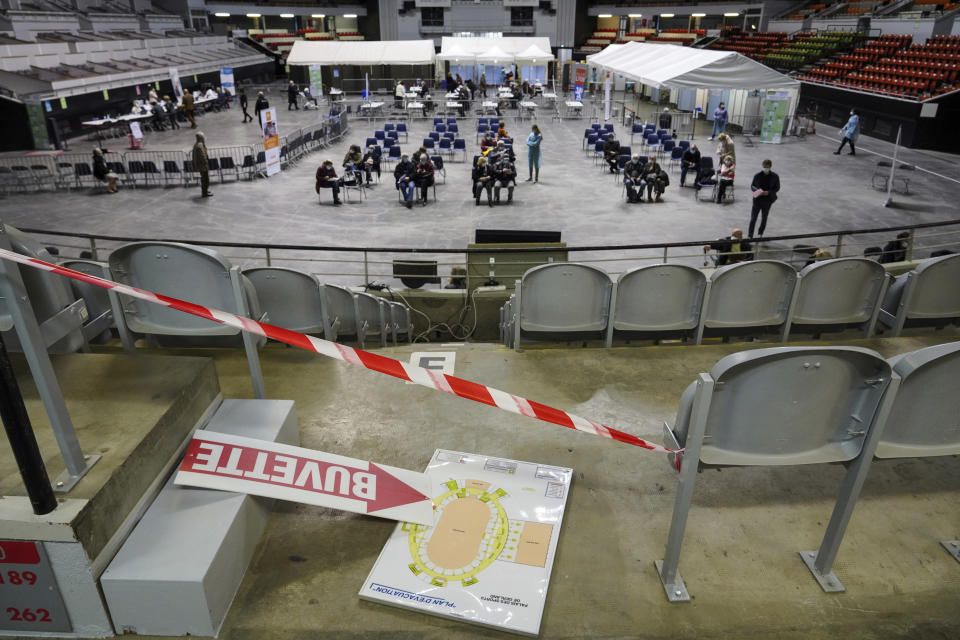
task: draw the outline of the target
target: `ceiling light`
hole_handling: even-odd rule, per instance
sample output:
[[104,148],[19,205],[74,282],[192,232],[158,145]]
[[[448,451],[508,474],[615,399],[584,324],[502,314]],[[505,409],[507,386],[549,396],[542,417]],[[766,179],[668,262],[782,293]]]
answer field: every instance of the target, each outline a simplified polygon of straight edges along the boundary
[[642,14],[628,14],[630,18],[641,18],[642,16]]
[[280,17],[283,18],[294,18],[294,14],[286,13],[282,13],[284,14],[280,14]]
[[311,18],[320,19],[325,18],[325,14],[311,14]]
[[229,13],[225,13],[219,12],[221,13],[215,13],[214,15],[217,17],[230,17],[231,14]]
[[726,17],[736,17],[740,15],[739,12],[731,12],[729,13],[724,13],[723,16]]
[[598,14],[598,18],[611,18],[612,16],[612,14]]
[[261,17],[261,14],[257,13],[248,13],[247,12],[246,17],[251,18],[257,18]]
[[344,14],[343,17],[346,18],[357,18],[357,14]]
[[704,17],[707,15],[704,13],[693,13],[692,12],[691,17]]
[[670,18],[674,17],[674,14],[672,13],[664,13],[659,15],[662,18]]

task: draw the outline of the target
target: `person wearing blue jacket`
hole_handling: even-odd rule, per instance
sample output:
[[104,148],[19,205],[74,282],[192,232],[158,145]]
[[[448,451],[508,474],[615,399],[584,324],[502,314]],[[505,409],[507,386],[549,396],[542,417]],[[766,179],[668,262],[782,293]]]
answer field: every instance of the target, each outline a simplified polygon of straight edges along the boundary
[[539,178],[539,172],[541,161],[541,150],[540,148],[543,137],[538,126],[534,123],[526,141],[528,148],[528,160],[529,176],[527,181],[532,181],[538,182]]
[[728,121],[728,114],[723,102],[721,102],[715,110],[713,116],[713,132],[709,139],[711,141],[718,135],[725,132],[725,128]]
[[834,153],[834,155],[839,155],[844,146],[849,143],[850,147],[850,151],[848,155],[855,155],[855,144],[860,132],[860,124],[859,117],[855,110],[851,110],[849,119],[841,130],[843,137],[842,141],[839,147]]

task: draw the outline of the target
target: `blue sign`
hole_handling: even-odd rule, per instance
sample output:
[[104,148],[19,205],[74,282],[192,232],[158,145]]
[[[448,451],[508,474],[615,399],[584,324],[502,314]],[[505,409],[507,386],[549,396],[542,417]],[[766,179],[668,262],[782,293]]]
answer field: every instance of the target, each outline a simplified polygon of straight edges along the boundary
[[574,101],[578,102],[582,102],[584,91],[584,85],[574,85],[574,90],[573,95]]

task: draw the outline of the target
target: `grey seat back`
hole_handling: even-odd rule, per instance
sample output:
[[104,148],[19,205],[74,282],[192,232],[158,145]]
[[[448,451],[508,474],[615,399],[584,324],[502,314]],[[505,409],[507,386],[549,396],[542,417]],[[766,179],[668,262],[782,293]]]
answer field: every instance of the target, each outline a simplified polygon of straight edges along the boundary
[[267,314],[270,324],[294,331],[309,334],[324,334],[323,312],[320,285],[314,276],[297,270],[273,267],[264,267],[245,270],[244,274],[254,286],[261,307]]
[[345,287],[334,284],[323,284],[323,307],[327,324],[327,334],[331,340],[336,340],[338,335],[357,335],[356,311],[354,300],[354,294]]
[[798,290],[791,318],[794,324],[831,324],[864,322],[869,321],[873,314],[888,277],[881,264],[862,258],[841,258],[813,263],[802,270],[797,286]]
[[789,264],[778,261],[757,260],[721,267],[712,274],[703,319],[704,326],[712,328],[765,326],[783,324],[786,320],[796,280],[796,272]]
[[[81,298],[71,288],[70,279],[37,269],[22,266],[8,262],[7,269],[18,268],[33,311],[39,325],[57,315]],[[50,262],[56,262],[55,257],[50,254],[44,246],[29,236],[10,226],[5,226],[6,234],[9,239],[11,250],[21,255]],[[84,347],[86,343],[81,330],[69,332],[58,340],[46,346],[49,353],[68,353],[77,351]],[[14,326],[4,301],[0,298],[0,330],[7,332]],[[19,338],[12,332],[5,339],[10,350],[19,350]]]
[[697,328],[706,285],[706,276],[699,270],[685,265],[673,264],[659,264],[632,269],[622,274],[618,280],[613,325],[615,330],[632,331],[663,331]]
[[[111,307],[108,290],[91,284],[76,280],[68,280],[76,295],[84,299],[88,311],[91,316],[98,316],[109,311]],[[60,263],[64,267],[89,275],[104,278],[106,273],[107,267],[106,263],[102,263],[90,260],[68,260]]]
[[911,293],[906,312],[908,318],[931,318],[960,317],[960,254],[931,259],[921,264],[907,276],[914,279]]
[[355,294],[357,326],[362,327],[364,336],[382,336],[385,345],[386,331],[383,304],[380,298],[367,293],[359,292]]
[[[251,287],[246,287],[244,304],[238,306],[229,274],[233,265],[218,253],[209,249],[178,243],[154,242],[137,242],[113,250],[109,259],[110,270],[116,280],[122,283],[244,316],[259,315],[256,308],[247,310],[256,296]],[[179,311],[141,300],[123,297],[124,316],[131,331],[145,334],[209,336],[238,334],[238,329]]]
[[[857,457],[891,375],[891,366],[878,354],[867,349],[848,347],[776,347],[732,354],[718,361],[709,374],[716,384],[707,408],[706,429],[700,458],[704,463],[722,465],[787,465],[846,461]],[[682,445],[689,427],[697,382],[693,383],[682,394],[674,432]]]
[[924,348],[892,358],[890,363],[896,373],[901,376],[901,383],[888,419],[875,453],[880,458],[916,457],[960,454],[960,396],[958,384],[960,380],[960,341]]
[[410,309],[404,304],[399,302],[392,301],[388,302],[390,312],[390,316],[395,336],[405,336],[409,340],[412,329],[412,325],[410,317]]
[[524,273],[521,284],[519,329],[523,331],[540,332],[558,332],[601,331],[607,328],[611,295],[612,283],[607,273],[592,266],[572,263],[553,263],[535,267]]

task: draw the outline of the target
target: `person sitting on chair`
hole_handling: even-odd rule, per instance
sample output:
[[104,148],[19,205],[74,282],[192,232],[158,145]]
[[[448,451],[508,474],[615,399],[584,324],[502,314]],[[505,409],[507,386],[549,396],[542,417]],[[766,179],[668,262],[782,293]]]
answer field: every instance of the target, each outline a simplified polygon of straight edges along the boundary
[[638,196],[636,186],[641,183],[642,175],[643,177],[646,162],[641,162],[639,154],[634,154],[629,162],[626,163],[623,168],[623,176],[628,202],[633,203],[638,203],[643,201]]
[[694,174],[694,181],[695,185],[699,182],[701,155],[697,145],[693,144],[682,154],[681,161],[680,184],[681,187],[685,186],[685,179],[688,172],[692,170]]
[[743,233],[741,229],[733,229],[729,237],[720,238],[708,245],[704,245],[704,254],[710,250],[715,250],[719,253],[714,259],[714,263],[716,267],[752,260],[753,258],[752,247],[748,241],[743,240]]
[[415,188],[415,183],[414,179],[415,173],[415,165],[411,162],[408,153],[403,153],[394,170],[394,176],[396,183],[396,188],[401,191],[405,205],[408,209],[412,208],[412,204]]
[[379,178],[381,174],[380,161],[381,153],[376,145],[370,145],[367,150],[362,159],[361,164],[365,172],[367,185],[372,184],[372,172],[376,172]]
[[422,145],[418,150],[413,153],[412,160],[413,164],[415,165],[419,164],[421,157],[425,157],[430,158],[426,148]]
[[[363,157],[360,147],[357,145],[351,145],[343,160],[342,167],[347,170],[355,170],[359,171],[362,165]],[[369,182],[369,171],[367,175]]]
[[319,194],[321,188],[328,188],[332,190],[333,196],[333,205],[341,205],[339,197],[340,182],[335,171],[332,160],[327,159],[317,170],[316,175],[315,191]]
[[662,202],[661,196],[667,184],[667,177],[656,160],[656,156],[650,155],[645,167],[643,179],[641,184],[646,186],[647,192],[647,201],[652,203],[653,199],[652,193],[656,191],[656,202]]
[[487,195],[488,206],[493,207],[492,194],[492,188],[495,181],[495,177],[491,171],[491,168],[486,158],[482,156],[477,159],[477,161],[472,171],[473,188],[472,192],[475,199],[476,206],[480,206],[480,200],[481,192],[485,190]]
[[718,184],[717,203],[722,203],[726,192],[726,189],[733,184],[735,176],[735,165],[732,156],[726,156],[721,165]]
[[488,131],[484,135],[480,142],[481,153],[485,153],[489,150],[492,150],[496,145],[496,141],[493,136],[493,132]]
[[510,137],[505,128],[505,124],[501,121],[497,130],[496,135],[498,141],[504,138],[510,138]]
[[514,187],[516,184],[516,169],[511,154],[504,153],[500,155],[494,169],[494,174],[496,182],[494,193],[496,202],[500,202],[500,192],[502,187],[507,187],[508,191],[507,202],[512,202]]
[[620,153],[620,144],[615,135],[612,132],[607,138],[603,145],[603,149],[604,159],[607,163],[611,173],[617,173],[617,163]]
[[882,264],[906,261],[906,253],[911,232],[905,231],[897,234],[896,239],[887,242],[883,247],[878,262]]
[[429,187],[434,186],[434,167],[426,153],[422,153],[415,167],[414,181],[420,190],[420,196],[423,206],[427,205],[428,191]]

